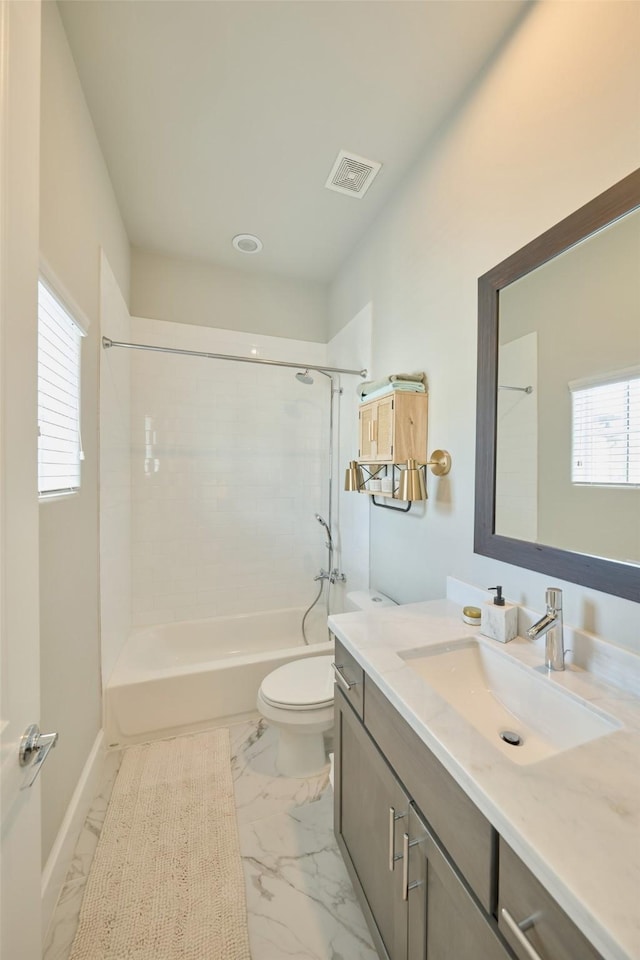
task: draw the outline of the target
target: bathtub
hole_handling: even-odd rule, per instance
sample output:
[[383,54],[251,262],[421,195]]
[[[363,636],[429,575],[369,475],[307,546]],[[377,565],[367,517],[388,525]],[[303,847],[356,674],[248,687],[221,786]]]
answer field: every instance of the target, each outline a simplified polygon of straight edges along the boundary
[[309,646],[303,643],[300,626],[304,609],[294,609],[169,624],[135,629],[124,646],[105,689],[104,704],[106,741],[111,747],[200,730],[255,713],[257,692],[264,677],[277,667],[294,659],[331,653],[334,645],[328,639],[325,616],[308,619]]

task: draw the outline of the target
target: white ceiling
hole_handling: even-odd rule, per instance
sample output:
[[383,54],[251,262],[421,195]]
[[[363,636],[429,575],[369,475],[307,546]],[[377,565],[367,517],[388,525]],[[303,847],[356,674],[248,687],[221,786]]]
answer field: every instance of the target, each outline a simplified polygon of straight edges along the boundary
[[[454,107],[525,8],[519,0],[434,0],[284,0],[92,0],[59,0],[61,14],[131,242],[147,249],[261,271],[324,280],[332,277],[407,172],[439,124]],[[341,147],[384,164],[363,200],[327,191],[323,185]],[[243,256],[231,247],[232,236],[239,233],[256,233],[265,245],[261,255]]]

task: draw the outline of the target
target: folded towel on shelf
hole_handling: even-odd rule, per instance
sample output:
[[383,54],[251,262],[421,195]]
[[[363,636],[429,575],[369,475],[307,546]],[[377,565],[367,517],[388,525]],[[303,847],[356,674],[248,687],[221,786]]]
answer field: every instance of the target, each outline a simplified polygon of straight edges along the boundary
[[377,380],[364,382],[357,386],[357,393],[359,397],[369,396],[374,392],[386,387],[387,389],[391,384],[400,383],[416,385],[421,384],[426,390],[426,377],[424,373],[418,373],[414,374],[394,374]]
[[418,382],[426,386],[426,376],[424,372],[419,372],[421,373],[409,374],[402,373],[390,375],[388,379],[392,382],[399,381]]
[[381,379],[372,381],[365,381],[357,385],[356,390],[358,396],[362,397],[369,393],[389,385],[390,381],[389,376]]
[[359,402],[364,403],[372,399],[395,393],[403,392],[410,393],[426,393],[426,388],[424,384],[416,382],[394,381],[385,384],[372,391],[360,396]]

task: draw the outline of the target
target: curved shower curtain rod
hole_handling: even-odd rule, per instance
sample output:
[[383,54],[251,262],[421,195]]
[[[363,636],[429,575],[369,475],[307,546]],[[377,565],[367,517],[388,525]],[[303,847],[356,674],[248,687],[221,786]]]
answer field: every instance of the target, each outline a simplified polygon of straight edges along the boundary
[[114,341],[103,335],[102,340],[103,350],[115,347],[138,350],[147,350],[164,353],[184,355],[257,364],[270,365],[299,369],[312,370],[325,373],[352,374],[364,378],[368,375],[366,369],[359,370],[340,368],[302,363],[263,359],[242,356],[222,354],[143,344]]

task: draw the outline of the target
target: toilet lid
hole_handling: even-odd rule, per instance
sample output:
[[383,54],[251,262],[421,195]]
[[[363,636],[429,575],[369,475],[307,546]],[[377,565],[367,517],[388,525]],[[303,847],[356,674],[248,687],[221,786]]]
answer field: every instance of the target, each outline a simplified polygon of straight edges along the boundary
[[276,706],[280,705],[293,708],[316,707],[329,706],[333,701],[333,675],[331,665],[333,656],[323,656],[321,657],[311,657],[294,661],[277,668],[263,680],[261,687],[262,695],[266,701]]

